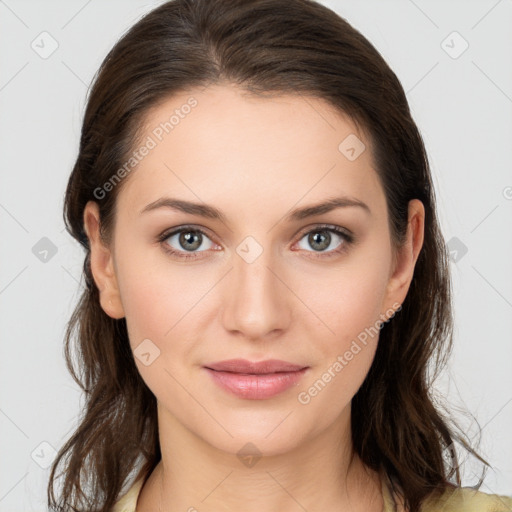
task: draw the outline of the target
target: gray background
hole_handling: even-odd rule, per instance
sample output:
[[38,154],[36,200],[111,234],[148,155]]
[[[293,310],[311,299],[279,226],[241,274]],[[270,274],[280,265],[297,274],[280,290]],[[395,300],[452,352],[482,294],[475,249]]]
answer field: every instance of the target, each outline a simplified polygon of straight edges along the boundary
[[[97,0],[37,1],[0,0],[0,168],[1,176],[0,199],[0,328],[1,332],[0,375],[0,512],[46,510],[46,488],[50,461],[74,428],[83,402],[78,389],[66,370],[62,351],[64,330],[79,294],[83,251],[65,232],[62,218],[63,192],[76,155],[87,87],[103,58],[121,34],[142,15],[161,2]],[[454,356],[436,389],[454,405],[454,413],[471,436],[477,432],[474,424],[457,408],[468,409],[483,427],[480,451],[491,464],[482,491],[512,495],[512,346],[511,339],[512,315],[512,165],[512,0],[444,1],[418,0],[340,1],[323,1],[361,31],[379,50],[400,79],[406,91],[414,117],[425,140],[434,176],[443,231],[451,246],[456,328]],[[466,485],[476,484],[471,460],[466,468]],[[52,45],[59,45],[51,55]]]

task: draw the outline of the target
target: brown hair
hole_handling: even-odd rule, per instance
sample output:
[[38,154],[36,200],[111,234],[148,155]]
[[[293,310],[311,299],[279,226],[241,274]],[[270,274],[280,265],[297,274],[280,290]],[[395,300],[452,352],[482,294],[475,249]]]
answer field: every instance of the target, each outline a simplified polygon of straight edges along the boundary
[[[453,449],[455,429],[437,408],[429,391],[431,383],[445,361],[451,349],[453,324],[448,254],[438,223],[428,160],[421,136],[411,116],[406,96],[398,79],[372,44],[339,15],[311,0],[173,0],[149,12],[120,39],[103,61],[88,97],[77,158],[65,192],[64,219],[69,233],[82,244],[86,252],[83,270],[86,287],[67,326],[65,352],[67,367],[86,396],[86,406],[77,428],[59,452],[52,467],[48,489],[48,503],[52,510],[110,510],[141,456],[144,462],[135,476],[147,478],[161,458],[158,436],[156,399],[139,375],[129,343],[125,319],[112,319],[102,310],[90,267],[90,246],[82,224],[85,203],[96,199],[100,210],[102,238],[108,243],[112,234],[116,199],[123,185],[123,180],[100,200],[95,192],[115,174],[136,145],[148,110],[176,93],[223,82],[235,84],[254,94],[303,94],[323,99],[350,118],[369,135],[378,174],[386,196],[392,240],[396,248],[404,241],[408,222],[408,201],[417,197],[425,207],[424,243],[418,258],[410,288],[399,314],[382,326],[374,363],[352,402],[352,432],[354,449],[368,467],[385,470],[410,511],[415,512],[428,494],[445,491],[454,475],[459,486],[461,478]],[[59,463],[65,460],[64,483],[57,502],[53,488]],[[77,375],[73,366],[70,346],[76,332]],[[460,436],[456,436],[471,453],[475,453]],[[444,461],[446,452],[456,462]]]

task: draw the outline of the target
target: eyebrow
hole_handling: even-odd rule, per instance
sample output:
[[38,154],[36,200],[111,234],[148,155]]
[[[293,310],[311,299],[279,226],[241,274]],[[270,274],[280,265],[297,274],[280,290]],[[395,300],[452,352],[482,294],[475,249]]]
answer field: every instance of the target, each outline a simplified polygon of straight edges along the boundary
[[[167,208],[194,215],[217,220],[227,224],[227,218],[222,212],[212,205],[203,204],[167,197],[163,197],[144,207],[140,212],[140,214],[162,208]],[[330,198],[320,203],[299,208],[292,210],[284,219],[289,222],[298,221],[310,217],[327,213],[337,208],[354,207],[359,207],[364,211],[371,215],[371,211],[368,205],[358,199],[347,196]]]

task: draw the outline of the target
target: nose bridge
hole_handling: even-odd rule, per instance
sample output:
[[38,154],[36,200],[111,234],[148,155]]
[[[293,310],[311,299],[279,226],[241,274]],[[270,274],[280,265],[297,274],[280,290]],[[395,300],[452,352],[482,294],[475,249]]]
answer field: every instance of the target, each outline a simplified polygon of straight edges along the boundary
[[286,288],[277,276],[279,272],[271,248],[262,246],[254,237],[248,236],[236,247],[236,254],[233,254],[233,268],[226,293],[224,312],[224,324],[227,329],[240,331],[246,336],[252,338],[260,338],[277,329],[285,329],[291,315],[290,310],[290,302],[286,292]]

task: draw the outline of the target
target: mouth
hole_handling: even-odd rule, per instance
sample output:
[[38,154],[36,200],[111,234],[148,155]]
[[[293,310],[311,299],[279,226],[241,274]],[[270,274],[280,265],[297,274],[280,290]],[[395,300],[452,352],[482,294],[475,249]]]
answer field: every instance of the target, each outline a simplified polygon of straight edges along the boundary
[[205,368],[215,371],[243,374],[256,375],[282,373],[295,372],[308,367],[305,365],[300,365],[281,360],[273,359],[256,362],[249,361],[244,359],[230,359],[205,365]]
[[210,376],[215,384],[223,390],[240,398],[258,400],[271,398],[297,385],[310,367],[303,366],[275,360],[256,363],[238,360],[231,360],[202,367]]

